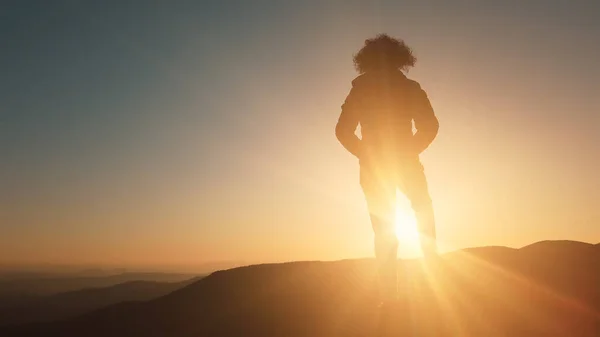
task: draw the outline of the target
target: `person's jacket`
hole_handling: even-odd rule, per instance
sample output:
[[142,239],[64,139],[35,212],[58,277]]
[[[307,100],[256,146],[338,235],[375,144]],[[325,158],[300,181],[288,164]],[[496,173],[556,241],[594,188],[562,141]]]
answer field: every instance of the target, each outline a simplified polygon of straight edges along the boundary
[[[417,82],[409,79],[400,70],[387,70],[389,71],[369,72],[361,75],[353,80],[351,90],[342,106],[342,110],[335,129],[336,136],[342,145],[352,154],[362,159],[362,157],[395,154],[413,154],[417,156],[429,146],[438,133],[439,124],[426,93]],[[360,123],[361,138],[356,137],[356,129]],[[413,135],[413,120],[416,131]]]

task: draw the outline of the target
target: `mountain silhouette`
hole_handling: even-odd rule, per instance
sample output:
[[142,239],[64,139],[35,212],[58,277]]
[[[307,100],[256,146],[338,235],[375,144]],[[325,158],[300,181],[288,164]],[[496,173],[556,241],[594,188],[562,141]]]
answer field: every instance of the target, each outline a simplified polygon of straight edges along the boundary
[[122,283],[133,281],[176,282],[188,280],[199,275],[192,274],[149,272],[125,272],[114,274],[105,275],[101,274],[97,275],[91,275],[88,273],[68,273],[64,274],[42,273],[30,272],[32,273],[23,273],[16,272],[12,273],[4,273],[0,274],[0,302],[8,302],[9,300],[29,297],[44,296],[89,288],[108,287]]
[[600,336],[600,246],[573,241],[545,241],[518,249],[499,247],[472,248],[447,254],[435,263],[423,264],[421,260],[399,261],[401,300],[396,307],[384,312],[377,308],[375,263],[371,259],[328,262],[297,262],[249,266],[216,272],[203,279],[152,301],[121,303],[64,321],[7,327],[0,330],[1,336],[312,336],[503,336],[564,336],[585,337]]
[[48,296],[36,296],[25,300],[0,307],[0,326],[4,325],[51,321],[73,317],[87,312],[125,301],[144,301],[160,297],[194,282],[202,277],[198,277],[186,281],[176,282],[132,281],[106,287],[85,289],[56,294]]

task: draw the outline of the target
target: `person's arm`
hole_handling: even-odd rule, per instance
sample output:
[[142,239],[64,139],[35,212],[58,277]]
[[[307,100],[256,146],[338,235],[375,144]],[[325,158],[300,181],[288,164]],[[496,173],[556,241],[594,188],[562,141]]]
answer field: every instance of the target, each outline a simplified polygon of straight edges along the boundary
[[416,153],[420,153],[428,148],[438,134],[439,126],[439,122],[436,116],[425,91],[417,84],[414,93],[413,118],[416,130],[417,130],[413,137]]
[[355,132],[359,122],[359,107],[356,89],[353,88],[348,95],[342,107],[342,110],[337,123],[335,130],[336,137],[345,149],[358,158],[360,154],[361,141],[357,136]]

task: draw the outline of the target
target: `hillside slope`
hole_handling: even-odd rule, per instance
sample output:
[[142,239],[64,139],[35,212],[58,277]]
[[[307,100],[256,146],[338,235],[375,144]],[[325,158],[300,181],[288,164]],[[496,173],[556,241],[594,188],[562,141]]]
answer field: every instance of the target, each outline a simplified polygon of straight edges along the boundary
[[163,297],[144,303],[125,303],[62,322],[14,327],[0,332],[5,336],[307,336],[374,336],[378,331],[386,335],[401,335],[405,333],[422,336],[558,336],[591,337],[600,335],[600,246],[576,242],[542,242],[519,250],[500,247],[475,248],[446,255],[439,263],[424,265],[419,261],[400,262],[403,300],[389,315],[380,315],[375,298],[375,267],[372,260],[352,260],[333,262],[301,262],[243,267],[214,273],[208,277]]

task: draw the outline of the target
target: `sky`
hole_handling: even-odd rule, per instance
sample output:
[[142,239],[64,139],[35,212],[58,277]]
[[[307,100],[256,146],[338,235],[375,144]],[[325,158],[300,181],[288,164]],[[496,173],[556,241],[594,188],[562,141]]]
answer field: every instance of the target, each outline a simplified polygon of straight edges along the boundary
[[[81,264],[183,268],[213,261],[275,262],[297,260],[331,260],[372,256],[372,231],[358,179],[358,162],[338,144],[333,130],[355,73],[351,59],[367,38],[383,32],[405,40],[419,60],[407,75],[425,88],[440,121],[440,134],[422,158],[435,208],[441,250],[490,245],[520,247],[540,240],[563,239],[600,243],[600,66],[600,6],[594,1],[368,1],[25,1],[3,1],[0,12],[0,265]],[[408,203],[401,198],[399,209],[410,215]],[[412,254],[401,247],[400,258]]]

